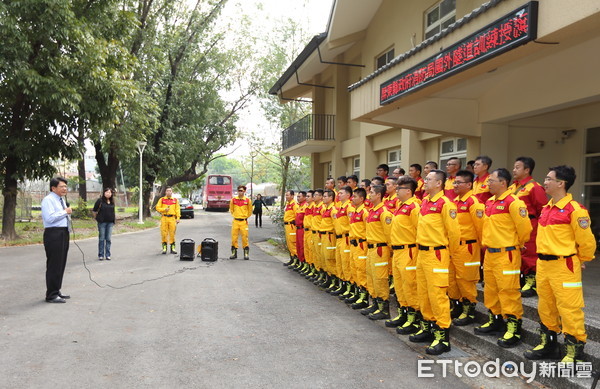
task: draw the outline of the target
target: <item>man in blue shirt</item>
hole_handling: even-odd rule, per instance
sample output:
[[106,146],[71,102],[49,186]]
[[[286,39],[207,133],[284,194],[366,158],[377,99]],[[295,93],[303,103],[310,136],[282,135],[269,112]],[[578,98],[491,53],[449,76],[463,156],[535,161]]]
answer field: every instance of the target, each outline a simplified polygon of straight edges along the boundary
[[43,238],[47,260],[46,281],[47,290],[46,295],[46,302],[53,303],[65,303],[71,296],[63,295],[60,291],[64,274],[69,246],[69,230],[70,216],[72,209],[66,205],[62,197],[67,195],[67,180],[57,176],[50,181],[50,188],[51,192],[42,200],[42,217],[45,230]]

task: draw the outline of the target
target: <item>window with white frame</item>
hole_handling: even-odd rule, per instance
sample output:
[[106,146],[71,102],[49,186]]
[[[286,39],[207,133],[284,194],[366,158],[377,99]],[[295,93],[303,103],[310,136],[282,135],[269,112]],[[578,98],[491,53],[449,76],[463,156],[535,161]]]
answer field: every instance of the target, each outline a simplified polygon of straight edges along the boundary
[[435,35],[456,21],[456,0],[442,0],[425,12],[425,40]]
[[461,162],[461,169],[466,168],[467,138],[447,138],[441,140],[440,145],[440,169],[443,170],[446,165],[447,161],[451,158],[458,158]]
[[354,158],[353,161],[353,174],[357,176],[358,177],[360,177],[360,158]]
[[376,69],[378,69],[391,62],[394,57],[394,50],[393,48],[385,52],[376,59]]
[[400,167],[401,161],[401,150],[399,149],[395,149],[397,150],[392,150],[388,151],[388,161],[387,163],[389,167],[389,175],[390,173],[390,176],[394,169]]

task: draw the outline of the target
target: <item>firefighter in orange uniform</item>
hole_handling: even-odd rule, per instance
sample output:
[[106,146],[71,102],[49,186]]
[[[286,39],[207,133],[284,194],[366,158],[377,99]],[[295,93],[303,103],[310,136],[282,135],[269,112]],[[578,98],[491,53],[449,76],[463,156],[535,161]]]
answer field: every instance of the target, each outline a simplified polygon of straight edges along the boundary
[[170,252],[173,254],[177,254],[175,242],[176,227],[180,220],[180,206],[178,200],[172,197],[172,187],[166,187],[165,196],[160,198],[157,203],[155,209],[162,215],[161,220],[161,230],[162,250],[162,254],[167,254],[167,242],[170,246]]
[[396,191],[399,204],[393,218],[390,236],[390,241],[393,252],[393,267],[396,296],[398,303],[398,316],[393,319],[386,321],[385,326],[390,327],[397,327],[397,334],[411,334],[417,331],[420,326],[418,296],[417,292],[416,271],[417,260],[416,233],[420,210],[419,200],[414,195],[418,182],[409,176],[401,176],[397,181]]
[[308,190],[306,196],[306,206],[304,212],[304,242],[303,240],[304,248],[304,254],[307,266],[300,273],[305,276],[312,275],[314,269],[314,265],[312,252],[313,248],[312,243],[311,223],[312,219],[312,214],[314,206],[314,200],[313,198],[314,190]]
[[596,241],[591,229],[589,213],[583,206],[573,200],[572,195],[567,192],[576,179],[575,169],[565,165],[551,168],[544,181],[545,191],[552,198],[543,209],[539,221],[537,240],[538,259],[537,268],[537,292],[539,297],[538,311],[541,322],[541,343],[524,354],[528,359],[537,359],[556,358],[558,354],[557,334],[562,331],[565,335],[566,355],[562,358],[563,363],[583,362],[583,349],[587,339],[584,323],[584,305],[581,272],[585,262],[593,259],[596,249]]
[[286,204],[283,219],[286,239],[286,243],[290,257],[290,261],[284,264],[284,266],[294,266],[298,263],[298,259],[296,249],[296,235],[297,231],[295,223],[297,204],[294,198],[295,194],[294,190],[288,190],[285,194]]
[[339,299],[344,300],[351,294],[351,287],[352,277],[350,269],[350,261],[349,224],[348,211],[350,204],[350,198],[352,195],[352,191],[349,186],[345,186],[339,189],[338,195],[339,205],[335,207],[333,213],[336,238],[336,271],[340,281],[337,289],[331,292],[332,295],[337,295]]
[[355,297],[355,301],[348,301],[353,309],[362,309],[368,307],[368,296],[372,294],[372,286],[368,286],[366,269],[368,256],[368,250],[366,240],[366,220],[368,216],[368,212],[364,204],[367,194],[364,188],[358,188],[353,192],[352,203],[352,207],[349,215],[350,231],[351,256],[354,263]]
[[[489,179],[490,191],[493,196],[485,203],[485,213],[482,234],[482,244],[485,248],[484,273],[485,286],[484,291],[484,304],[489,310],[489,317],[488,322],[474,329],[476,334],[485,335],[496,335],[505,332],[497,342],[501,347],[508,348],[516,346],[520,342],[523,310],[519,283],[521,263],[521,250],[529,239],[532,228],[525,203],[516,197],[508,187],[511,177],[507,169],[501,168],[494,171]],[[507,319],[506,330],[503,318]]]
[[[384,206],[390,213],[394,214],[398,207],[399,202],[396,193],[397,181],[397,177],[388,177],[384,183],[386,191],[383,201],[384,202]],[[395,293],[393,274],[393,262],[391,257],[393,254],[390,249],[390,257],[388,263],[388,274],[389,276],[388,283],[390,291],[390,295]],[[388,235],[388,241],[391,239]]]
[[390,252],[389,239],[393,214],[386,209],[382,200],[385,192],[385,188],[379,185],[371,186],[371,200],[374,206],[369,212],[366,223],[367,245],[368,249],[367,270],[367,278],[372,280],[373,290],[373,304],[361,311],[361,314],[366,315],[373,320],[389,319],[389,274],[388,267],[390,260]]
[[474,322],[477,299],[477,290],[476,285],[480,276],[479,271],[481,263],[481,233],[485,206],[474,195],[472,190],[474,174],[466,170],[461,170],[457,173],[454,184],[457,197],[453,200],[457,207],[457,217],[461,232],[460,243],[456,255],[451,258],[450,267],[448,295],[451,300],[457,303],[458,308],[453,316],[453,323],[458,326],[463,326]]
[[294,264],[289,266],[288,267],[294,270],[299,271],[304,270],[307,266],[305,257],[304,236],[304,223],[305,213],[307,205],[306,197],[307,193],[304,191],[299,191],[297,195],[297,203],[295,216],[296,238],[296,248],[297,260],[295,266]]
[[238,195],[230,201],[229,211],[232,215],[234,219],[232,223],[232,228],[231,233],[232,239],[231,254],[230,259],[237,259],[237,255],[239,236],[241,233],[244,255],[244,259],[249,260],[248,222],[247,219],[252,215],[253,207],[252,202],[249,198],[245,196],[246,188],[243,184],[237,187]]
[[338,284],[338,279],[336,269],[335,255],[336,247],[336,243],[334,227],[333,211],[335,206],[335,192],[332,190],[325,190],[323,194],[323,207],[321,213],[321,219],[319,233],[321,244],[321,248],[323,263],[323,268],[326,274],[326,277],[320,285],[326,288],[326,292],[330,293],[336,289]]
[[491,158],[487,156],[478,156],[475,160],[473,167],[473,173],[477,176],[473,182],[473,195],[483,204],[492,196],[489,190],[489,183],[488,181],[490,176],[489,169],[491,168],[492,162]]
[[456,173],[461,169],[461,162],[459,158],[453,157],[448,160],[446,164],[446,172],[447,176],[444,189],[444,194],[447,198],[452,199],[455,197],[454,187],[453,183],[456,177]]
[[514,182],[509,188],[513,194],[525,203],[533,229],[529,241],[525,243],[525,250],[522,254],[522,264],[521,271],[524,283],[521,291],[522,297],[532,297],[536,295],[536,280],[535,276],[537,259],[536,240],[538,220],[542,207],[547,204],[548,199],[542,186],[534,180],[531,176],[535,167],[535,161],[529,157],[520,157],[515,160],[513,171]]
[[426,353],[433,355],[439,355],[450,350],[449,328],[451,323],[449,301],[447,294],[450,258],[456,255],[460,241],[460,228],[458,224],[456,205],[444,195],[443,189],[445,184],[446,174],[440,170],[432,170],[425,179],[425,189],[430,195],[423,200],[418,223],[416,240],[419,251],[417,265],[417,280],[419,300],[419,304],[423,318],[420,330],[408,339],[413,342],[424,342],[433,341],[426,349]]

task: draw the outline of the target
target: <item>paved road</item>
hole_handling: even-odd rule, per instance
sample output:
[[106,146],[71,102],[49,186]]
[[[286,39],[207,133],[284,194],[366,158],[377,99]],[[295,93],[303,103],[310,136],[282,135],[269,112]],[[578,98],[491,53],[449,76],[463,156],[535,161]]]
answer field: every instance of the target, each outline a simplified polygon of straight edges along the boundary
[[[372,322],[280,265],[283,259],[251,246],[251,261],[229,260],[229,214],[197,212],[196,219],[181,221],[177,239],[191,238],[198,242],[207,237],[216,238],[220,244],[220,260],[212,265],[198,261],[183,262],[173,255],[161,255],[158,229],[113,237],[113,261],[96,261],[96,239],[76,241],[82,252],[72,243],[63,288],[72,298],[65,304],[48,304],[43,302],[45,259],[42,245],[0,249],[1,272],[0,279],[0,387],[12,388],[59,387],[71,388],[124,387],[267,388],[275,387],[298,388],[332,387],[366,388],[417,387],[421,388],[522,387],[522,380],[461,380],[453,376],[417,379],[417,361],[423,357],[422,347],[408,344],[378,323]],[[251,227],[251,241],[257,243],[275,235],[273,226],[266,217],[263,230]],[[473,358],[454,345],[452,356],[460,359]],[[95,280],[102,288],[90,281],[83,259]]]

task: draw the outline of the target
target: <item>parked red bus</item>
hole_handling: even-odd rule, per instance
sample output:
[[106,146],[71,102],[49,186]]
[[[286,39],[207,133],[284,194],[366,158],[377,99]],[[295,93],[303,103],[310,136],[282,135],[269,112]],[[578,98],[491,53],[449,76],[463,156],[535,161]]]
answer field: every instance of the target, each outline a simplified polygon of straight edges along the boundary
[[215,210],[228,210],[230,201],[233,196],[233,181],[230,175],[208,175],[203,191],[203,207],[206,211]]

